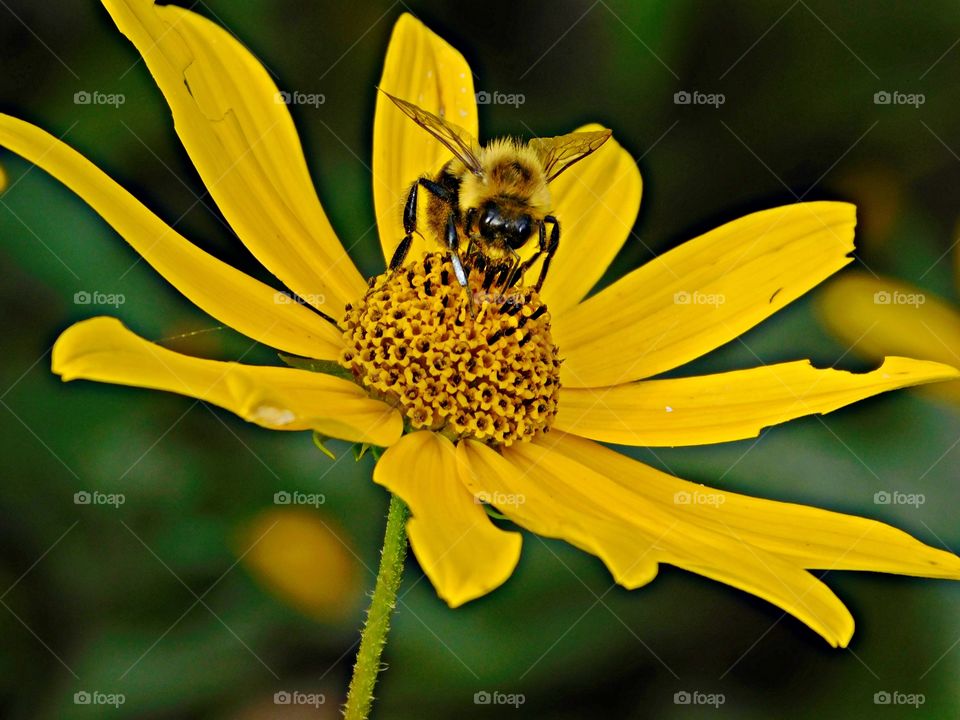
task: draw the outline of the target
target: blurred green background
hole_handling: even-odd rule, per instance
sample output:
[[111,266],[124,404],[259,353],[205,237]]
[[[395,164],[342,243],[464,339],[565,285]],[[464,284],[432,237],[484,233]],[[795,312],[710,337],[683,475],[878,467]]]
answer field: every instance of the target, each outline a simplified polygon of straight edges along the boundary
[[[238,358],[249,343],[188,305],[76,197],[5,151],[0,157],[13,185],[0,199],[0,244],[3,357],[0,367],[0,715],[9,718],[288,718],[337,716],[376,562],[387,498],[370,480],[371,459],[355,463],[344,445],[333,462],[314,449],[309,434],[269,433],[190,399],[83,382],[65,385],[49,373],[49,347],[67,325],[95,314],[114,314],[138,332],[176,350],[220,358]],[[858,261],[956,300],[952,255],[960,184],[960,9],[955,2],[726,2],[322,2],[205,0],[193,9],[225,25],[267,63],[282,89],[324,94],[324,104],[292,108],[322,202],[364,273],[381,271],[368,171],[375,86],[392,23],[407,8],[458,47],[473,65],[477,90],[524,95],[524,104],[481,106],[484,136],[562,133],[586,121],[606,122],[641,165],[645,183],[642,214],[610,278],[705,230],[750,211],[803,199],[849,199],[859,204]],[[849,650],[832,650],[811,631],[758,599],[665,566],[652,585],[631,593],[614,586],[598,559],[529,534],[516,576],[494,594],[455,611],[446,608],[410,560],[375,711],[380,718],[649,718],[960,717],[960,584],[833,572],[826,580],[852,609],[859,626]],[[35,122],[83,152],[188,238],[238,267],[272,283],[222,222],[175,137],[168,110],[137,54],[96,2],[0,2],[1,109]],[[905,391],[766,431],[758,441],[633,454],[689,479],[767,497],[808,503],[888,521],[937,546],[960,549],[957,408]],[[249,553],[283,490],[323,495],[313,514],[329,535],[303,536],[317,547],[313,581],[329,595],[298,606],[263,578],[288,545],[264,545],[257,564]],[[856,368],[846,348],[823,333],[806,298],[738,341],[688,368],[713,371],[805,357]],[[876,505],[872,496],[882,490],[924,494],[923,505]],[[274,704],[274,692],[323,693],[319,708]],[[476,692],[522,693],[519,708],[474,704]],[[922,106],[874,104],[877,91],[923,93]],[[920,707],[874,705],[875,692],[923,694]],[[676,91],[724,94],[722,106],[675,104]],[[76,692],[123,694],[120,708],[76,704]],[[124,494],[121,506],[74,504],[78,491]],[[676,704],[676,692],[723,694],[721,707]],[[120,307],[76,304],[76,292],[123,294]],[[77,105],[79,91],[124,94],[123,105]],[[247,361],[276,362],[268,348],[256,348]]]

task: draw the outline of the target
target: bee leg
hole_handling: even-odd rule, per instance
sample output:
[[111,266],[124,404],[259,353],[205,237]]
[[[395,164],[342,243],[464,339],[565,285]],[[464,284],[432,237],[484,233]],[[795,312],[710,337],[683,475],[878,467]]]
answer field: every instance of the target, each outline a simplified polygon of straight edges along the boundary
[[459,238],[456,226],[456,216],[454,212],[451,212],[448,217],[445,233],[445,241],[450,253],[451,262],[454,268],[454,272],[459,283],[465,290],[467,294],[471,316],[475,316],[474,300],[469,285],[467,272],[465,269],[459,253]]
[[390,261],[389,269],[393,272],[403,265],[412,243],[413,235],[417,226],[417,205],[419,181],[412,184],[405,203],[403,213],[403,224],[405,235],[397,247]]
[[464,218],[464,229],[466,234],[470,239],[471,249],[473,245],[474,231],[473,225],[478,213],[477,208],[471,208],[466,211]]
[[535,288],[538,293],[540,292],[552,259],[559,245],[560,231],[559,224],[556,218],[551,215],[547,215],[543,220],[541,227],[541,245],[545,236],[545,224],[548,222],[552,224],[549,240],[546,245],[542,250],[545,254],[545,256]]
[[472,269],[475,269],[480,272],[484,271],[487,265],[487,261],[486,256],[476,250],[472,240],[468,249],[467,257]]
[[496,276],[500,269],[500,265],[492,262],[485,266],[484,271],[484,278],[482,282],[482,289],[487,293],[493,285]]
[[517,261],[512,259],[511,261],[502,265],[500,271],[496,284],[498,288],[505,288],[509,286],[505,282],[512,277],[517,267]]
[[389,266],[389,270],[393,272],[403,265],[412,243],[412,234],[407,234],[398,245],[391,259]]
[[[475,311],[472,293],[469,288],[468,274],[459,252],[459,237],[456,225],[456,210],[450,210],[445,231],[445,243],[450,252],[450,257],[458,283],[467,291],[471,316],[475,316]],[[421,186],[450,207],[454,200],[454,195],[446,188],[434,181],[426,177],[420,177],[415,185]],[[413,212],[416,212],[415,206]]]
[[417,180],[417,185],[421,186],[443,202],[450,203],[453,201],[453,196],[451,192],[441,185],[427,177],[422,177]]
[[405,235],[399,244],[392,257],[389,266],[390,271],[394,271],[403,265],[412,243],[413,233],[417,231],[418,190],[421,186],[444,202],[451,202],[453,198],[450,192],[435,182],[426,177],[421,177],[412,184],[404,205],[403,214],[403,224]]
[[484,258],[483,254],[479,251],[476,240],[476,233],[473,226],[474,226],[478,212],[475,208],[469,208],[464,215],[464,220],[463,229],[468,241],[466,250],[463,256],[472,269],[476,268],[482,271]]
[[502,276],[500,285],[505,292],[510,289],[522,276],[525,264],[517,253],[511,249],[511,253],[510,264],[506,266],[505,271]]
[[536,261],[542,254],[539,250],[527,260],[520,263],[519,264],[514,273],[512,273],[507,282],[504,288],[508,288],[512,287],[521,281],[527,271]]
[[509,278],[505,287],[510,288],[523,278],[525,274],[529,269],[547,250],[548,246],[548,242],[545,224],[546,220],[539,223],[539,243],[537,251],[531,257],[525,261],[519,263],[519,256],[517,259],[519,264],[515,271]]

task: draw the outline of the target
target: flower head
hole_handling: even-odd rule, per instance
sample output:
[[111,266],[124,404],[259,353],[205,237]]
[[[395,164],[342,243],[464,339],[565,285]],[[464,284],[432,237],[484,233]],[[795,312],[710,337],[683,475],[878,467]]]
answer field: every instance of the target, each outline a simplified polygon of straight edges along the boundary
[[556,415],[559,392],[559,352],[551,337],[548,310],[532,288],[512,289],[503,293],[483,293],[481,273],[472,272],[468,292],[457,283],[452,264],[439,253],[430,253],[399,271],[380,276],[354,308],[348,304],[341,361],[368,391],[399,408],[412,429],[437,430],[453,440],[468,438],[503,446],[534,438],[548,430]]
[[[698,445],[754,437],[765,427],[811,413],[824,413],[888,389],[958,377],[958,371],[939,363],[888,357],[874,372],[854,374],[792,362],[706,376],[653,379],[736,338],[846,265],[853,247],[854,209],[839,202],[802,203],[753,213],[680,246],[587,297],[629,235],[639,204],[642,182],[632,157],[612,139],[550,184],[551,209],[565,233],[540,293],[523,282],[504,297],[483,298],[471,314],[438,238],[414,236],[407,265],[365,283],[335,235],[314,192],[291,118],[267,72],[233,36],[190,11],[140,0],[109,0],[104,3],[122,32],[137,46],[173,112],[176,129],[207,188],[240,240],[301,302],[278,302],[274,289],[240,273],[191,244],[88,161],[49,134],[15,118],[0,116],[0,143],[38,164],[77,192],[188,299],[227,325],[286,354],[315,359],[328,373],[290,367],[257,367],[182,356],[138,337],[111,317],[86,320],[66,330],[53,351],[53,370],[67,380],[81,378],[172,391],[212,402],[270,429],[303,430],[387,448],[375,467],[374,480],[405,500],[413,512],[407,528],[416,557],[442,597],[453,607],[482,595],[508,579],[518,561],[522,535],[494,524],[485,506],[491,505],[524,529],[565,540],[601,558],[619,583],[633,589],[652,580],[660,563],[676,565],[762,597],[795,615],[835,646],[848,643],[854,623],[847,609],[810,569],[855,569],[960,579],[960,559],[872,520],[706,488],[655,470],[603,446],[602,442],[648,446]],[[394,27],[380,88],[479,135],[471,71],[459,53],[408,14]],[[381,92],[374,122],[373,191],[384,259],[390,259],[405,232],[400,209],[412,181],[433,175],[451,158],[446,147],[422,131]],[[485,284],[471,277],[478,295]]]

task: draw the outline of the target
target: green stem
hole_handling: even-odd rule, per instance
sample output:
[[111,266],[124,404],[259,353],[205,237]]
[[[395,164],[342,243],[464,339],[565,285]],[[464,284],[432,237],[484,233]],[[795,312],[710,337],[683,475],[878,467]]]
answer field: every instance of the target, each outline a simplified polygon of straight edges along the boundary
[[362,633],[360,645],[349,688],[344,714],[345,720],[367,720],[373,700],[373,693],[381,664],[381,657],[386,641],[391,615],[396,605],[407,547],[406,524],[408,509],[403,500],[393,494],[389,507],[380,564],[374,591]]

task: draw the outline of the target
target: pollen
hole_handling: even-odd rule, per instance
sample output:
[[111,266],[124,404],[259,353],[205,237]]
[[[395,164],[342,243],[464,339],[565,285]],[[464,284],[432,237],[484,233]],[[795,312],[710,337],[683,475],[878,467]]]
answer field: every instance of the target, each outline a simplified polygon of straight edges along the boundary
[[549,430],[557,411],[560,360],[551,336],[549,312],[532,287],[484,290],[484,272],[470,272],[470,293],[458,283],[451,263],[440,253],[433,253],[371,280],[363,299],[347,307],[343,325],[345,345],[340,362],[370,394],[392,404],[404,413],[409,429],[430,429],[456,440],[469,437],[498,447],[529,439]]

